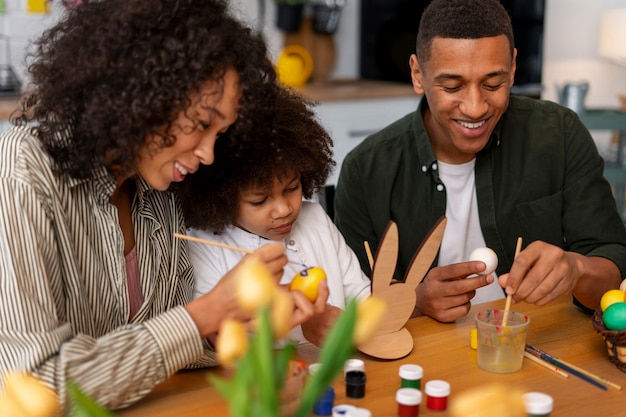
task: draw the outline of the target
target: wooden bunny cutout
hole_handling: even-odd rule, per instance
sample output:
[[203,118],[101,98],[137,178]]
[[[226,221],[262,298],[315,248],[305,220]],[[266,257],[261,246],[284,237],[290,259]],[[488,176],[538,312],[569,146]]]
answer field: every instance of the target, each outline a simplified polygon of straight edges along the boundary
[[398,231],[397,224],[391,221],[387,227],[378,249],[372,272],[372,294],[386,301],[387,309],[382,319],[381,324],[373,337],[359,347],[361,352],[374,357],[384,359],[399,359],[409,354],[413,347],[413,337],[404,326],[414,310],[416,301],[416,295],[415,290],[430,268],[440,246],[446,223],[446,217],[441,217],[429,232],[415,254],[408,269],[404,282],[392,282],[393,275],[396,267],[399,247]]

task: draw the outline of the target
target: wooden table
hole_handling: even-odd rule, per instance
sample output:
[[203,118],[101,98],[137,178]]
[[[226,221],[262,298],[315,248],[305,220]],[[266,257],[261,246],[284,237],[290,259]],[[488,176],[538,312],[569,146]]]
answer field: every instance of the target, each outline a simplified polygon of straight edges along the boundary
[[[503,308],[504,300],[473,306],[470,315],[451,324],[443,324],[426,317],[411,319],[406,326],[414,337],[415,343],[412,353],[407,357],[394,361],[382,361],[355,355],[365,359],[367,379],[365,397],[357,400],[346,399],[342,375],[335,381],[336,404],[347,403],[370,409],[374,417],[396,416],[395,392],[399,387],[398,367],[406,363],[420,364],[424,370],[423,386],[428,380],[443,379],[451,384],[451,401],[455,394],[474,387],[498,382],[524,391],[539,391],[554,397],[555,407],[551,417],[568,416],[595,416],[608,417],[622,415],[626,410],[626,374],[611,365],[602,339],[593,329],[590,317],[571,305],[570,297],[564,297],[542,308],[526,304],[514,305],[511,310],[525,312],[531,319],[527,342],[558,358],[569,362],[622,386],[622,391],[610,387],[604,391],[572,375],[567,379],[525,358],[522,371],[510,374],[495,374],[481,370],[476,363],[476,351],[469,348],[469,332],[473,325],[473,313],[486,308]],[[142,416],[160,417],[228,416],[228,409],[224,399],[206,382],[206,370],[179,373],[158,387],[146,398],[128,409],[117,412],[121,417]],[[299,356],[307,363],[315,362],[318,349],[309,344],[299,346]],[[420,410],[420,416],[447,416],[447,412],[434,412],[426,409],[424,396]]]

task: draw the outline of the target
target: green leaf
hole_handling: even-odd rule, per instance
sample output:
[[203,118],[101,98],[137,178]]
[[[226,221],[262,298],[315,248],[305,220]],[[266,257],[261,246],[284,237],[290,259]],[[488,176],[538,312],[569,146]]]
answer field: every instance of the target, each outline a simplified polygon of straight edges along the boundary
[[105,408],[101,406],[92,398],[82,391],[80,387],[72,381],[68,381],[67,384],[68,395],[72,404],[70,412],[70,417],[114,417],[114,415]]
[[280,390],[284,384],[289,367],[290,362],[296,354],[296,348],[293,343],[289,343],[282,349],[276,350],[275,355],[275,380],[278,384],[277,386],[277,390]]
[[250,417],[254,416],[252,408],[253,399],[257,397],[254,394],[254,377],[250,363],[252,359],[250,354],[248,352],[237,365],[237,370],[230,380],[218,376],[214,374],[208,374],[208,378],[210,382],[226,399],[229,405],[230,414],[233,416]]
[[294,417],[305,417],[309,416],[317,399],[321,396],[326,387],[331,385],[339,372],[343,369],[343,365],[348,358],[353,354],[355,349],[352,340],[357,314],[357,302],[351,299],[329,332],[320,352],[319,359],[320,367],[314,375],[310,376],[305,387],[300,405]]
[[264,307],[260,312],[258,320],[258,328],[251,341],[249,353],[251,353],[253,359],[251,364],[256,374],[256,382],[258,389],[258,399],[262,410],[259,410],[263,416],[277,416],[279,408],[278,394],[278,387],[282,381],[278,381],[274,372],[274,346],[273,334],[271,326],[269,307]]

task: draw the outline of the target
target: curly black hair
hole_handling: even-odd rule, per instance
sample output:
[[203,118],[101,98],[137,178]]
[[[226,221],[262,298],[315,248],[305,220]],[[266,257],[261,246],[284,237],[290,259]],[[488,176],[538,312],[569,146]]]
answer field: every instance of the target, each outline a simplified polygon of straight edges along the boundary
[[511,20],[507,11],[498,0],[433,0],[426,8],[421,17],[416,42],[416,52],[419,62],[426,63],[430,58],[432,40],[437,37],[459,39],[475,39],[505,35],[509,40],[511,56],[513,58],[514,38]]
[[20,114],[13,118],[13,123],[33,126],[38,137],[55,162],[56,170],[76,178],[87,178],[102,165],[119,176],[134,172],[139,151],[151,134],[157,137],[157,146],[171,146],[175,140],[171,127],[178,114],[190,106],[190,95],[199,91],[208,81],[223,85],[223,76],[228,69],[234,68],[238,74],[242,93],[238,120],[232,127],[242,147],[255,138],[249,135],[252,126],[258,125],[258,109],[271,109],[278,87],[275,73],[263,38],[231,15],[227,0],[108,0],[86,2],[65,12],[60,21],[34,42],[34,51],[26,57],[32,85],[26,91]]
[[335,164],[332,155],[332,139],[316,118],[311,108],[314,104],[290,89],[281,89],[276,101],[273,114],[266,113],[267,121],[256,127],[255,133],[257,140],[256,145],[236,150],[229,146],[234,132],[229,133],[230,140],[221,138],[216,144],[214,165],[204,166],[181,183],[174,184],[173,188],[181,201],[188,226],[220,232],[227,226],[235,224],[239,211],[239,202],[240,192],[251,187],[271,187],[276,178],[282,178],[293,172],[300,175],[303,197],[309,198],[322,189]]

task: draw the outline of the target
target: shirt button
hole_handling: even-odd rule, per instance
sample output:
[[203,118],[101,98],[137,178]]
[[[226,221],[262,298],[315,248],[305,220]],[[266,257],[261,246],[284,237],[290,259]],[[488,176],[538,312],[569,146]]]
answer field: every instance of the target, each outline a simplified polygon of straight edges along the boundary
[[444,186],[442,184],[438,184],[436,188],[438,192],[439,190],[440,192],[444,190]]
[[422,171],[423,172],[427,172],[427,168],[428,169],[425,165],[421,167]]
[[431,167],[433,171],[436,171],[437,169],[437,164],[435,163],[433,163]]
[[293,240],[289,240],[288,244],[291,246],[294,246],[295,245],[295,241]]

